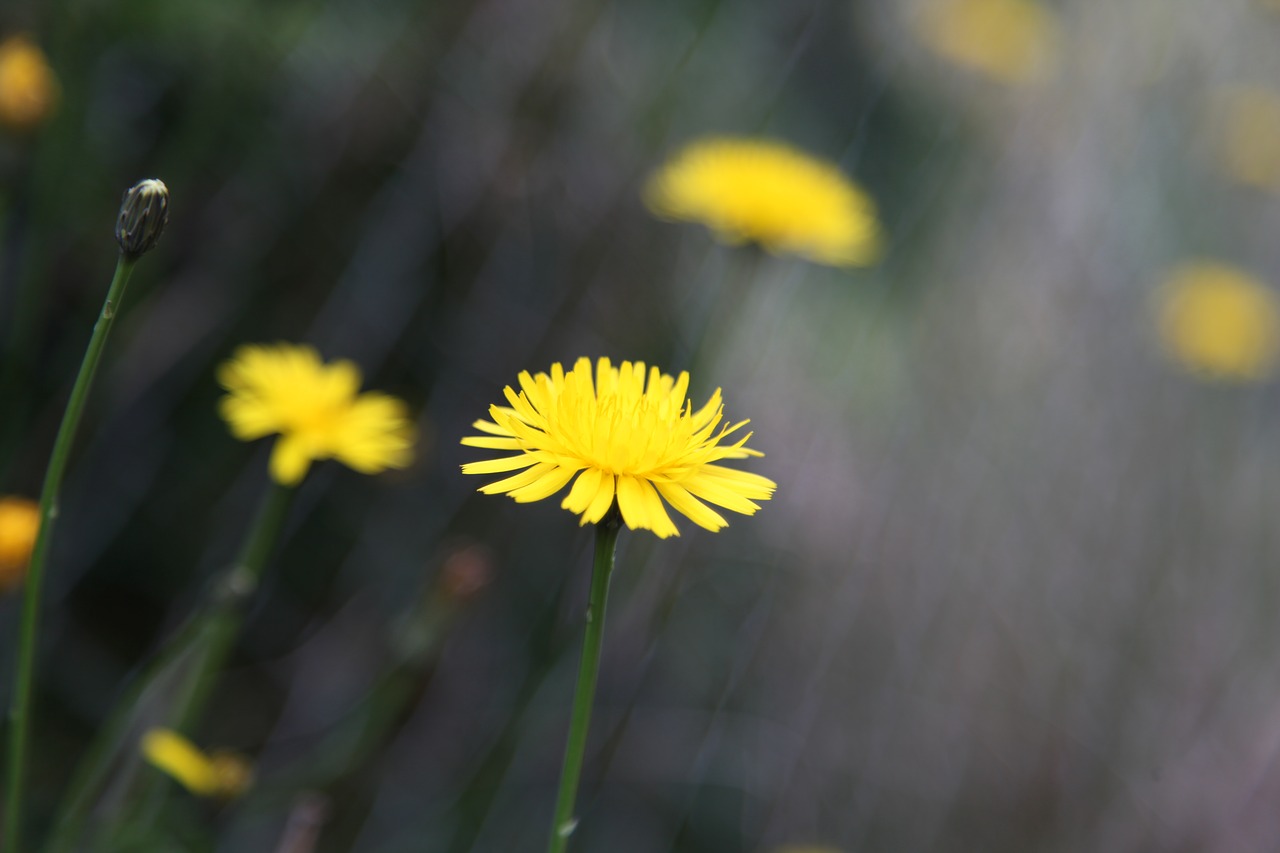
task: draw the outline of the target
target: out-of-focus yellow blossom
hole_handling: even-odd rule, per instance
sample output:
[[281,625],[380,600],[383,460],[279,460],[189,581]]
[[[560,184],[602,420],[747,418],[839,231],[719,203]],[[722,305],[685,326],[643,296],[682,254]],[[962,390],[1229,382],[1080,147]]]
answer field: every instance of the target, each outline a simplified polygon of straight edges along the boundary
[[1280,354],[1280,300],[1270,288],[1241,269],[1216,261],[1201,260],[1182,265],[1171,272],[1156,293],[1156,307],[1160,338],[1164,351],[1173,361],[1192,373],[1212,380],[1244,383],[1265,380],[1274,374]]
[[1273,191],[1280,190],[1280,96],[1265,88],[1240,86],[1225,89],[1215,94],[1212,101],[1211,118],[1218,162],[1227,175],[1244,184]]
[[26,36],[14,34],[0,43],[0,124],[14,131],[29,131],[42,125],[55,111],[60,95],[60,88],[56,77],[43,52]]
[[925,0],[911,21],[918,37],[933,51],[950,62],[983,74],[1002,83],[1018,86],[1033,84],[1049,76],[1057,64],[1058,24],[1050,11],[1034,0]]
[[146,761],[174,779],[196,796],[230,799],[242,794],[252,783],[254,774],[251,764],[241,755],[223,751],[206,754],[183,736],[169,729],[157,728],[146,732],[140,743],[140,750]]
[[647,205],[660,218],[704,223],[722,240],[734,245],[753,241],[771,252],[795,254],[819,263],[840,266],[868,265],[880,257],[881,233],[873,200],[831,163],[819,160],[782,143],[755,139],[707,138],[690,144],[660,168],[649,180],[642,194]]
[[379,392],[359,393],[361,374],[356,364],[342,359],[325,365],[313,347],[280,343],[276,345],[242,345],[219,369],[218,380],[230,393],[221,400],[220,412],[237,438],[248,441],[276,433],[280,435],[269,460],[272,478],[288,487],[301,482],[312,462],[332,458],[362,473],[371,474],[390,468],[405,468],[411,461],[415,434],[403,401]]
[[662,499],[705,529],[717,531],[728,524],[708,503],[750,516],[760,508],[754,501],[770,499],[777,485],[763,476],[713,464],[726,459],[740,459],[763,454],[745,446],[750,432],[724,445],[720,444],[748,423],[724,424],[720,389],[696,412],[687,396],[689,373],[673,377],[643,363],[624,361],[619,368],[603,357],[593,366],[588,358],[580,358],[568,373],[556,362],[549,373],[519,374],[519,392],[507,385],[504,392],[510,406],[490,406],[491,421],[479,420],[472,425],[486,435],[463,438],[462,445],[516,453],[512,456],[462,465],[466,474],[519,473],[480,488],[485,494],[508,494],[519,503],[547,499],[577,478],[561,506],[581,516],[580,524],[599,522],[616,502],[624,522],[630,529],[649,529],[661,538],[679,535]]
[[6,496],[0,498],[0,592],[5,592],[21,584],[24,579],[40,526],[40,516],[38,504],[24,498]]

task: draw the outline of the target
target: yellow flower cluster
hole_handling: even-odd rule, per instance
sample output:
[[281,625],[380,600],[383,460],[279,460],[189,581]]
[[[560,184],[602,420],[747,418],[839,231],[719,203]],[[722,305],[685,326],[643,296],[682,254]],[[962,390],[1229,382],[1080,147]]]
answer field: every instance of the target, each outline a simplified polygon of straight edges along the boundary
[[178,782],[189,791],[198,796],[222,799],[230,799],[240,795],[252,784],[254,774],[251,764],[240,755],[223,751],[207,754],[181,735],[169,729],[157,728],[146,732],[140,743],[140,750],[146,761]]
[[1215,148],[1219,165],[1228,176],[1243,184],[1270,191],[1280,190],[1280,96],[1265,88],[1240,86],[1216,92],[1212,104],[1212,125],[1215,135]]
[[273,434],[281,435],[271,454],[270,471],[276,482],[291,486],[301,482],[312,462],[333,458],[362,473],[371,474],[390,468],[405,468],[411,460],[415,435],[404,403],[397,398],[377,392],[359,393],[361,375],[357,365],[343,359],[325,365],[312,347],[301,345],[242,345],[218,371],[219,381],[229,393],[221,400],[221,413],[238,439],[251,440]]
[[1167,356],[1189,372],[1210,380],[1241,383],[1265,380],[1274,374],[1280,354],[1280,302],[1273,290],[1243,270],[1216,261],[1202,260],[1185,264],[1172,271],[1156,293],[1156,312],[1161,344]]
[[718,238],[733,245],[751,241],[772,252],[798,255],[814,262],[838,266],[860,266],[875,262],[881,251],[881,233],[873,201],[834,166],[780,143],[754,139],[708,138],[690,144],[652,175],[644,190],[644,201],[655,214],[666,219],[699,222],[709,227]]
[[1004,84],[1022,86],[1038,83],[1049,75],[1057,61],[1058,26],[1054,17],[1046,8],[1033,0],[924,0],[924,5],[912,19],[913,28],[922,42],[943,59]]
[[38,504],[23,498],[7,496],[0,498],[0,593],[9,590],[19,585],[24,578],[40,527],[40,516]]
[[723,460],[763,455],[745,446],[750,434],[734,437],[747,422],[724,424],[720,389],[696,412],[687,396],[689,373],[673,377],[643,363],[625,361],[617,368],[605,357],[594,365],[583,357],[567,372],[556,362],[548,373],[518,375],[519,391],[508,385],[504,392],[508,405],[490,407],[491,421],[479,420],[472,426],[486,435],[463,438],[463,445],[511,452],[515,455],[463,465],[466,474],[518,473],[479,489],[486,494],[506,493],[520,503],[545,499],[575,480],[561,507],[581,515],[581,524],[600,521],[616,502],[624,522],[632,529],[649,529],[662,538],[679,534],[662,501],[708,530],[718,531],[728,522],[707,503],[748,516],[760,508],[755,501],[770,499],[777,485],[768,478],[715,464]]
[[0,124],[14,131],[30,131],[42,125],[55,111],[60,95],[59,83],[42,51],[27,36],[15,35],[0,42]]

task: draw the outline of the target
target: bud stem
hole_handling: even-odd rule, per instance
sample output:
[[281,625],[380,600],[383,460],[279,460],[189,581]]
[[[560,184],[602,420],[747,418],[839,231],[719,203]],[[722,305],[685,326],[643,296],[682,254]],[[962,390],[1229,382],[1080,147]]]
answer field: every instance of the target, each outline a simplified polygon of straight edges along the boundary
[[135,262],[121,253],[101,314],[96,323],[54,443],[40,498],[41,523],[28,568],[19,633],[15,683],[9,717],[9,750],[7,758],[7,790],[3,853],[20,853],[27,756],[41,591],[45,565],[58,508],[59,493],[83,410],[108,336]]

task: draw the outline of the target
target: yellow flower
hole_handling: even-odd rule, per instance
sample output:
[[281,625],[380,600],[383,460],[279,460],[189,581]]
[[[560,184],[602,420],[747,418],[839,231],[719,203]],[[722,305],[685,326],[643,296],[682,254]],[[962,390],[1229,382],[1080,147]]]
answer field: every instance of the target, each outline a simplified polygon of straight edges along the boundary
[[1156,293],[1156,306],[1161,342],[1167,355],[1187,370],[1209,379],[1237,382],[1261,381],[1274,374],[1280,352],[1280,301],[1271,289],[1242,270],[1219,262],[1203,260],[1185,264],[1173,271]]
[[653,213],[661,218],[705,223],[722,241],[735,245],[754,241],[771,252],[795,254],[816,262],[838,266],[858,266],[872,263],[880,256],[881,234],[873,201],[832,164],[811,157],[787,145],[760,139],[708,138],[690,144],[652,175],[644,190],[644,200]]
[[1234,87],[1217,92],[1212,101],[1211,123],[1216,135],[1215,146],[1220,167],[1237,182],[1267,190],[1280,190],[1280,97],[1267,89],[1252,87]]
[[919,38],[938,55],[956,64],[1010,85],[1028,85],[1040,81],[1052,71],[1056,61],[1057,27],[1055,19],[1047,9],[1032,0],[927,0],[912,22]]
[[687,371],[674,378],[642,363],[625,361],[615,369],[607,358],[599,358],[594,370],[588,358],[580,358],[568,373],[556,362],[549,373],[519,374],[519,393],[509,385],[503,390],[510,406],[490,406],[491,421],[479,420],[472,425],[485,435],[462,438],[466,446],[516,452],[513,456],[462,465],[464,474],[489,474],[520,470],[518,474],[480,488],[486,494],[506,493],[522,504],[547,498],[578,477],[560,506],[581,515],[580,523],[599,522],[616,502],[624,522],[632,529],[649,529],[662,538],[678,534],[662,499],[702,527],[716,532],[728,522],[704,502],[750,516],[760,507],[753,501],[770,499],[777,485],[765,477],[714,464],[721,460],[764,455],[745,446],[750,433],[721,444],[748,422],[724,425],[720,389],[696,412],[686,394],[690,380]]
[[39,529],[40,517],[38,504],[26,499],[15,497],[0,497],[0,592],[6,591],[19,585],[24,578]]
[[388,468],[405,468],[411,460],[414,435],[404,403],[395,397],[375,392],[358,393],[362,374],[353,362],[342,360],[324,364],[312,346],[283,344],[242,346],[219,368],[218,381],[230,393],[221,400],[220,412],[237,438],[248,441],[279,432],[281,436],[272,453],[270,463],[271,476],[282,485],[295,485],[303,479],[312,461],[334,458],[362,473],[373,474]]
[[59,98],[60,89],[57,80],[42,51],[24,35],[14,35],[0,43],[0,124],[17,131],[27,131],[39,126],[52,115]]
[[253,770],[248,761],[241,756],[228,752],[205,753],[180,734],[168,729],[156,728],[146,732],[140,743],[140,750],[145,760],[177,781],[190,792],[198,796],[231,799],[242,793],[253,783]]

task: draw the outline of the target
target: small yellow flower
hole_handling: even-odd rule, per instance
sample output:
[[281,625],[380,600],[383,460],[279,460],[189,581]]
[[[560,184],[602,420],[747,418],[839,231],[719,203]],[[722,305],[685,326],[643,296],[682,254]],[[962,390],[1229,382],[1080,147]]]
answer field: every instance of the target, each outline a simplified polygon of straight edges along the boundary
[[229,393],[220,401],[220,412],[237,438],[247,441],[277,433],[281,436],[273,450],[270,462],[271,476],[282,485],[295,485],[302,480],[313,461],[333,458],[362,473],[371,474],[390,468],[404,468],[411,462],[414,432],[404,403],[395,397],[375,392],[358,393],[362,377],[356,364],[343,360],[325,364],[311,346],[284,344],[273,345],[243,345],[218,370],[218,381]]
[[652,175],[644,190],[644,200],[653,213],[661,218],[705,223],[722,241],[735,245],[752,241],[772,252],[794,254],[819,263],[838,266],[870,265],[880,256],[881,234],[873,201],[833,164],[818,160],[782,143],[753,139],[707,138],[688,145]]
[[1274,374],[1280,352],[1280,301],[1271,289],[1244,271],[1216,261],[1202,260],[1181,265],[1171,273],[1156,293],[1156,308],[1161,342],[1166,354],[1185,369],[1208,379],[1232,382],[1263,381]]
[[1009,85],[1022,86],[1038,82],[1048,76],[1056,64],[1057,22],[1049,10],[1033,0],[927,0],[912,21],[917,35],[927,46],[944,59]]
[[19,585],[25,577],[27,568],[40,526],[39,506],[26,498],[0,497],[0,592],[7,591]]
[[1240,86],[1221,90],[1214,96],[1210,113],[1218,162],[1227,175],[1240,183],[1271,191],[1280,190],[1280,96],[1264,88]]
[[14,35],[0,42],[0,123],[12,130],[29,131],[41,125],[54,113],[60,94],[60,88],[56,78],[43,53],[31,40],[22,35]]
[[242,794],[252,783],[254,774],[250,763],[242,756],[224,751],[206,754],[183,736],[169,729],[157,728],[146,732],[140,743],[140,750],[146,761],[174,779],[196,796],[230,799]]
[[503,392],[510,406],[490,406],[491,421],[479,420],[472,425],[485,435],[462,438],[466,446],[516,452],[513,456],[465,464],[461,470],[468,474],[519,473],[479,489],[486,494],[506,493],[520,503],[546,499],[577,478],[560,506],[581,515],[580,524],[599,522],[616,502],[624,522],[632,529],[649,529],[662,538],[678,534],[662,499],[702,527],[716,532],[728,522],[706,503],[751,516],[760,508],[754,501],[770,499],[777,485],[765,477],[714,464],[721,460],[763,455],[745,446],[750,433],[721,444],[748,422],[724,425],[720,389],[696,412],[687,397],[689,374],[683,371],[677,379],[641,362],[624,361],[619,368],[600,357],[594,369],[588,358],[580,358],[568,373],[556,362],[548,373],[519,373],[520,392],[508,385]]

